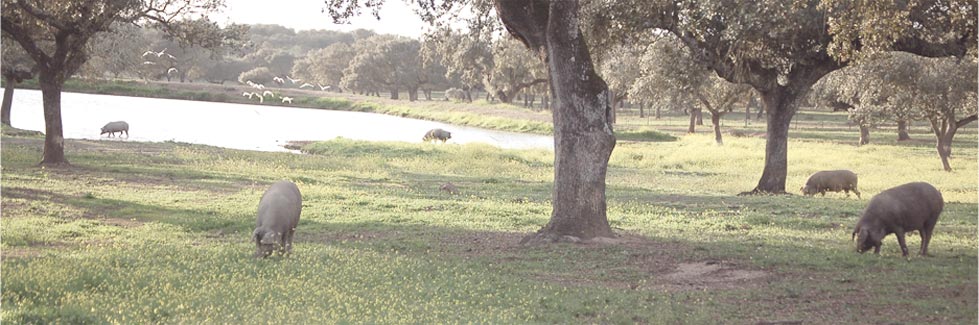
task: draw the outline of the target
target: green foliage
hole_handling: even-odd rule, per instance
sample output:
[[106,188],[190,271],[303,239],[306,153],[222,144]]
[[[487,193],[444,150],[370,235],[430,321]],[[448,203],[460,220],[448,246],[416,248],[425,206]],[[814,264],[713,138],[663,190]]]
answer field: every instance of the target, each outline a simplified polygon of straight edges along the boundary
[[292,69],[292,76],[314,82],[320,85],[327,85],[333,87],[339,87],[344,75],[344,70],[350,63],[356,53],[351,46],[345,43],[335,43],[325,48],[309,51],[306,56],[296,62]]
[[[345,89],[366,92],[385,90],[391,90],[396,91],[400,89],[417,90],[423,80],[423,74],[419,55],[420,45],[418,41],[405,38],[386,36],[376,36],[354,44],[356,52],[349,64],[344,70],[340,85]],[[395,92],[392,96],[396,96]]]
[[251,70],[243,72],[238,78],[238,82],[245,84],[249,81],[259,84],[268,85],[272,85],[274,76],[270,69],[266,67],[258,67]]

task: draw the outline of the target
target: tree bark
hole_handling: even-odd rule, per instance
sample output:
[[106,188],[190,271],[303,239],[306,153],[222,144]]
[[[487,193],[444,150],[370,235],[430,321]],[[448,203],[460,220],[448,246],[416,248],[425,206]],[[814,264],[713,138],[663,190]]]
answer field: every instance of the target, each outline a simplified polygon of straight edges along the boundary
[[859,143],[860,146],[865,145],[870,143],[870,134],[869,127],[863,123],[862,122],[858,123],[858,124],[860,132]]
[[696,112],[696,125],[701,126],[703,125],[703,120],[702,111],[701,109],[697,109]]
[[660,119],[661,117],[661,109],[660,105],[656,105],[655,112],[655,119]]
[[501,103],[510,103],[512,102],[512,98],[506,93],[502,91],[497,91],[495,97],[499,99]]
[[5,85],[3,97],[2,102],[2,106],[0,106],[0,123],[6,125],[11,126],[11,114],[12,100],[14,93],[14,83],[11,78],[5,78]]
[[578,26],[578,1],[507,1],[497,0],[494,5],[508,31],[533,50],[546,52],[545,62],[551,77],[550,84],[554,106],[553,110],[555,149],[555,178],[552,196],[552,213],[549,223],[535,234],[524,238],[523,243],[551,242],[564,240],[573,241],[614,235],[607,220],[605,188],[608,161],[615,144],[611,119],[610,96],[607,85],[595,71],[585,40]]
[[711,120],[713,127],[715,138],[716,143],[720,145],[723,144],[721,131],[720,130],[720,119],[723,113],[719,111],[711,111]]
[[741,194],[761,193],[784,194],[787,174],[787,143],[789,127],[793,116],[798,107],[794,103],[795,97],[790,95],[784,88],[777,87],[768,91],[759,91],[762,103],[762,108],[767,114],[766,152],[763,173],[755,189],[750,192]]
[[758,109],[756,116],[756,119],[762,119],[763,116],[765,116],[766,108],[763,103],[762,105],[758,106],[757,105]]
[[936,149],[942,162],[944,170],[948,172],[953,171],[948,160],[952,153],[952,142],[958,129],[978,120],[976,113],[960,120],[954,120],[954,116],[946,116],[941,118],[941,120],[935,119],[931,119],[932,128],[936,136]]
[[409,101],[413,102],[418,100],[418,88],[410,88],[408,89]]
[[898,141],[904,141],[911,140],[908,129],[907,121],[902,119],[897,121],[898,129]]
[[609,92],[610,99],[611,105],[610,103],[611,111],[611,122],[613,125],[616,124],[617,120],[617,110],[616,108],[618,103],[618,99],[619,99],[616,95],[615,91],[611,89],[609,89],[608,94]]
[[951,135],[946,134],[938,137],[936,147],[939,156],[943,165],[943,169],[947,172],[951,172],[952,170],[949,162],[949,158],[951,154],[951,142],[954,135],[954,131]]
[[687,111],[689,111],[689,122],[688,133],[695,133],[695,128],[697,124],[696,121],[698,115],[699,115],[698,111],[701,109],[697,109],[691,108]]
[[645,102],[639,102],[640,119],[641,118],[645,118],[645,114],[644,112],[645,106]]
[[390,89],[390,99],[396,100],[399,99],[399,91],[396,89]]
[[61,111],[61,94],[64,81],[48,72],[42,71],[39,77],[39,82],[42,94],[42,100],[45,122],[45,139],[41,165],[50,166],[63,166],[69,164],[64,154],[64,146],[63,129]]

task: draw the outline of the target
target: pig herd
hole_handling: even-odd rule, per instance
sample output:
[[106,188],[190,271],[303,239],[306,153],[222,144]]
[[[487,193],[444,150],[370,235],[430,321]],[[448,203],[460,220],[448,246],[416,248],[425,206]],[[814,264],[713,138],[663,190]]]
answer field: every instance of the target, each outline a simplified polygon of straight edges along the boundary
[[[908,249],[905,240],[905,234],[917,230],[921,237],[920,255],[926,256],[935,225],[944,207],[942,194],[932,185],[922,182],[912,182],[888,189],[878,194],[871,199],[855,227],[850,240],[856,240],[856,250],[861,253],[873,248],[875,253],[879,254],[883,237],[895,233],[903,255],[908,257]],[[294,234],[300,217],[302,206],[302,198],[299,189],[294,183],[287,181],[280,181],[273,184],[262,196],[259,203],[255,229],[252,238],[256,245],[255,257],[267,257],[277,252],[281,255],[287,255],[291,253]],[[823,194],[827,191],[852,191],[859,196],[856,173],[844,170],[815,172],[801,190],[805,195]]]

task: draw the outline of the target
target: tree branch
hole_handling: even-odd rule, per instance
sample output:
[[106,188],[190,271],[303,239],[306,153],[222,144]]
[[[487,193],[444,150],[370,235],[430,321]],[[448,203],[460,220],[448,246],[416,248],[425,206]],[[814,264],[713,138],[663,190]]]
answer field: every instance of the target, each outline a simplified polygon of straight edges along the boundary
[[57,29],[62,30],[66,30],[70,27],[61,22],[61,20],[47,13],[42,10],[29,5],[23,0],[16,1],[17,6],[24,12],[37,19],[42,21],[47,24]]
[[956,128],[960,128],[972,122],[977,121],[977,118],[979,118],[976,113],[972,115],[967,117],[963,119],[958,121],[955,123],[956,127]]
[[722,56],[716,53],[725,53],[730,50],[729,45],[719,45],[715,54],[706,49],[711,48],[693,36],[681,31],[669,30],[675,35],[690,49],[695,59],[707,65],[716,72],[719,77],[734,83],[747,83],[753,86],[757,89],[770,89],[777,85],[776,80],[778,73],[772,68],[767,68],[763,66],[755,60],[749,60],[745,62],[740,66]]
[[495,6],[500,18],[508,32],[536,53],[542,53],[546,40],[546,25],[549,19],[549,5],[548,1],[540,0],[531,0],[529,1],[495,1]]

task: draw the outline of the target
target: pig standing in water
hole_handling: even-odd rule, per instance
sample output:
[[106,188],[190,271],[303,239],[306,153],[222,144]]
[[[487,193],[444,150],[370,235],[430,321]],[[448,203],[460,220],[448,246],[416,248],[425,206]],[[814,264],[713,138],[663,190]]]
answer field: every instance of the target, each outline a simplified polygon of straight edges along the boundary
[[882,239],[887,235],[892,233],[896,234],[903,256],[908,256],[908,250],[905,241],[905,233],[918,230],[921,237],[921,244],[920,255],[926,256],[929,243],[935,226],[944,206],[943,198],[940,192],[930,184],[922,182],[915,182],[902,185],[883,191],[872,198],[852,234],[851,239],[856,236],[857,244],[857,251],[862,253],[874,247],[874,253],[879,253]]
[[256,244],[257,249],[254,257],[267,257],[277,249],[280,254],[287,255],[291,253],[293,236],[300,217],[302,206],[302,199],[300,191],[294,183],[287,181],[281,181],[274,183],[263,195],[258,206],[257,224],[252,239]]

